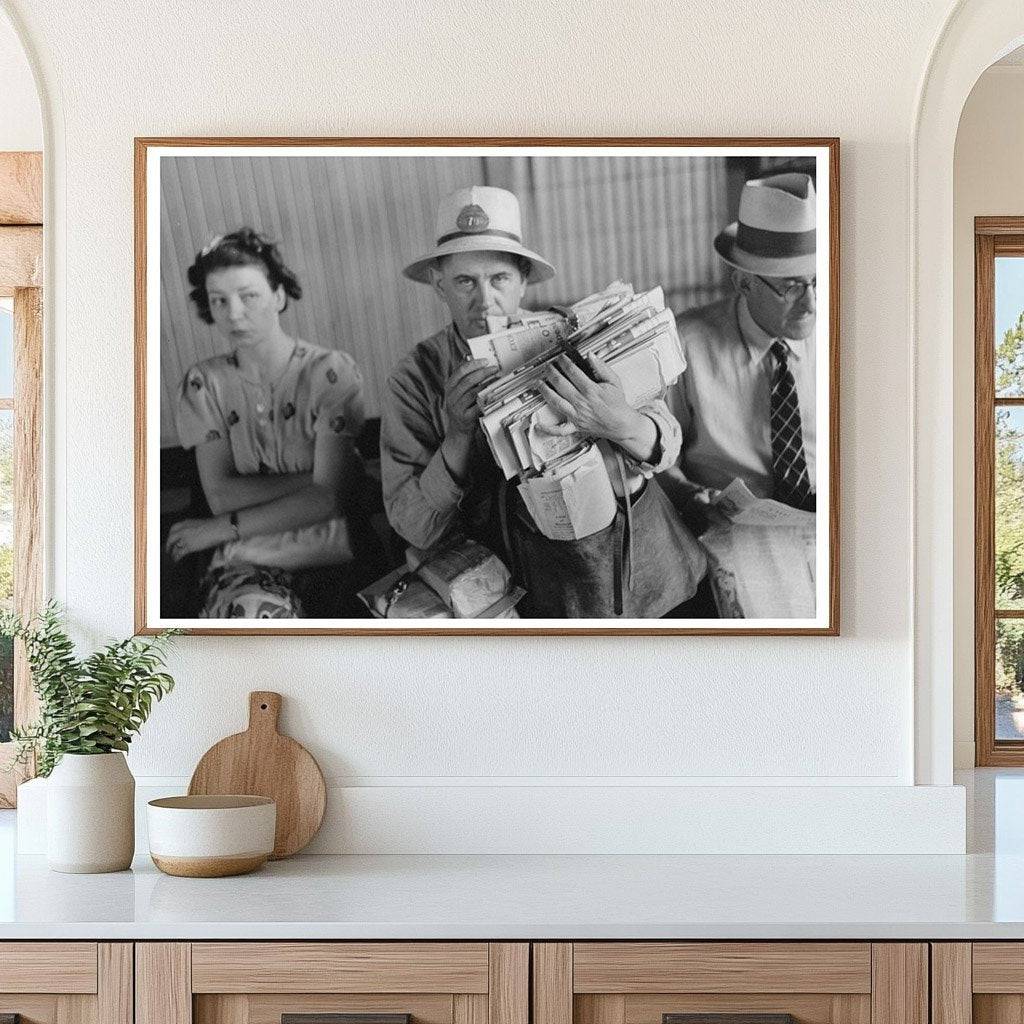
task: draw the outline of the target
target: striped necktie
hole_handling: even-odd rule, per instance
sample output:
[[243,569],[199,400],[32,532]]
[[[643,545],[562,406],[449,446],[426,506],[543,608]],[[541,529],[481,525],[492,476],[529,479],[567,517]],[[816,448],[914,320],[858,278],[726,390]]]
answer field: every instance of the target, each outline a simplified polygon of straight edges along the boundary
[[770,421],[774,483],[773,498],[795,508],[811,511],[815,510],[815,496],[811,488],[804,451],[801,418],[795,380],[788,364],[788,348],[782,340],[776,338],[771,345],[771,352],[775,360],[770,387]]

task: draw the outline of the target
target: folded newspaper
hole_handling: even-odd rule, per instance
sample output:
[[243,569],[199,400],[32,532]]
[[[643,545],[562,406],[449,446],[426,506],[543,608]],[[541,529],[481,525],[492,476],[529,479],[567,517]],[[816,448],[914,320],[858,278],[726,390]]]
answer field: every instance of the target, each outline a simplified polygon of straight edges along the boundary
[[771,499],[756,497],[738,477],[719,494],[714,505],[728,515],[730,526],[716,526],[702,534],[700,540],[709,555],[709,573],[717,607],[722,618],[786,619],[815,617],[816,605],[816,516]]
[[553,540],[568,540],[586,537],[608,526],[615,514],[615,496],[601,450],[591,436],[576,431],[565,433],[560,417],[545,402],[537,389],[555,359],[565,352],[587,373],[586,357],[596,355],[618,374],[628,402],[635,407],[659,397],[678,379],[686,366],[672,311],[666,307],[661,287],[637,294],[630,285],[619,281],[569,307],[544,312],[524,313],[518,318],[488,317],[489,334],[469,340],[472,357],[489,360],[503,374],[478,395],[482,428],[496,462],[507,479],[516,481],[520,495],[541,533]]

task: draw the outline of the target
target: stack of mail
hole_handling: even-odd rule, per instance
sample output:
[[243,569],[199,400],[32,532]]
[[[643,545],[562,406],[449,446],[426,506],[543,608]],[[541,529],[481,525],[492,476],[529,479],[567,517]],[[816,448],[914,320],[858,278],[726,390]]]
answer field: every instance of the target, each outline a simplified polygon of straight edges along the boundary
[[504,597],[512,589],[510,572],[499,558],[481,544],[467,540],[460,544],[426,551],[414,548],[407,549],[406,560],[409,570],[416,573],[423,582],[433,590],[456,618],[470,618],[478,616]]
[[485,547],[471,540],[464,540],[425,551],[409,547],[406,552],[406,568],[398,568],[358,593],[375,618],[516,618],[515,606],[525,591],[514,586],[509,571],[501,560]]
[[590,435],[570,430],[543,400],[537,386],[551,369],[550,364],[564,352],[589,375],[588,356],[597,356],[619,376],[627,401],[635,407],[662,396],[686,368],[672,310],[666,308],[661,287],[637,295],[631,286],[617,281],[604,290],[564,310],[525,314],[517,321],[489,317],[490,334],[469,341],[473,357],[487,359],[502,370],[504,375],[482,390],[477,399],[482,410],[481,425],[496,462],[508,480],[516,479],[520,493],[540,532],[551,539],[564,540],[584,537],[608,526],[615,514],[615,499],[604,460]]
[[593,295],[562,311],[521,312],[515,317],[487,316],[489,334],[469,340],[469,346],[474,359],[484,359],[496,366],[504,373],[508,373],[537,357],[545,358],[579,327],[591,323],[603,312],[614,310],[633,297],[632,287],[621,282],[615,282],[602,292]]
[[547,538],[555,540],[571,540],[589,536],[607,527],[615,516],[616,500],[604,459],[597,443],[589,443],[565,456],[554,460],[545,467],[544,471],[524,478],[519,485],[519,492],[534,521]]

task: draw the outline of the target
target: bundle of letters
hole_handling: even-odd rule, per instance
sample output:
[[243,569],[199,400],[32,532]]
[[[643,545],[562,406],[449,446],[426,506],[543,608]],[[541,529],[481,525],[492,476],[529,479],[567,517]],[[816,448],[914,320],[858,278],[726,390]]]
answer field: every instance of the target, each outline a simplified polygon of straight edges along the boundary
[[582,433],[551,429],[562,420],[543,400],[537,388],[555,359],[563,353],[591,377],[587,356],[596,355],[618,374],[628,402],[635,407],[662,396],[686,368],[672,310],[666,308],[661,287],[636,295],[631,285],[617,282],[569,307],[537,313],[522,313],[518,318],[488,317],[489,334],[469,340],[472,357],[487,359],[501,370],[504,375],[480,392],[481,424],[496,462],[508,480],[516,480],[520,495],[542,535],[558,541],[584,538],[609,526],[616,513],[616,497],[608,466],[617,464],[609,445]]

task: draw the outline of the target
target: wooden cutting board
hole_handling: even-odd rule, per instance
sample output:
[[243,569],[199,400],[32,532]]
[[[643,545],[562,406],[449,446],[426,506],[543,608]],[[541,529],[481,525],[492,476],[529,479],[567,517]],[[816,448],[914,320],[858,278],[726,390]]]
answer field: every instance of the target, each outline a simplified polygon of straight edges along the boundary
[[246,731],[229,736],[215,744],[200,760],[192,776],[188,791],[190,795],[239,794],[263,796],[274,799],[277,805],[275,844],[272,859],[288,857],[303,849],[318,832],[325,812],[326,792],[323,776],[315,759],[296,740],[278,733],[278,721],[282,703],[281,694],[259,690],[249,694],[249,723]]

